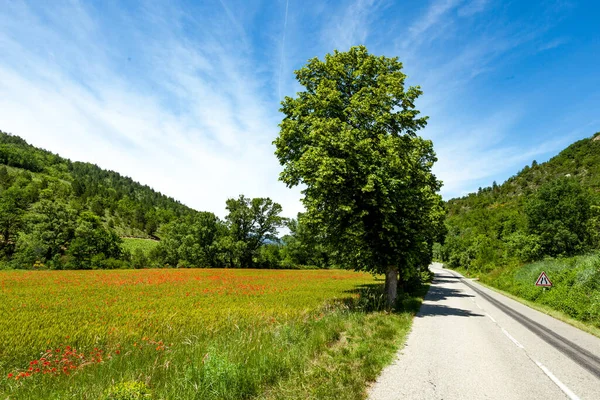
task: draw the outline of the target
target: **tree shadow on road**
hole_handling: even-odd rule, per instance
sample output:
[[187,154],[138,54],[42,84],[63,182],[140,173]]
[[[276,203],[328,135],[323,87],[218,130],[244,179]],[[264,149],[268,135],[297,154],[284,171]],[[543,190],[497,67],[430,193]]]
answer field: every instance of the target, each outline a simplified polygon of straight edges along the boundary
[[439,301],[454,297],[457,298],[471,298],[475,296],[467,294],[458,289],[441,287],[439,286],[431,286],[427,295],[426,294],[425,300],[434,301]]
[[433,304],[429,304],[423,303],[417,317],[444,316],[476,317],[483,317],[483,314],[475,313],[469,310],[442,305]]
[[471,298],[475,296],[464,293],[458,289],[436,286],[431,286],[425,298],[426,303],[423,303],[417,317],[438,316],[457,316],[466,317],[477,316],[482,317],[482,314],[475,313],[469,310],[440,304],[431,304],[431,302],[436,302],[452,298]]
[[460,278],[447,276],[448,277],[444,276],[445,277],[435,277],[432,282],[432,284],[447,283],[455,283],[459,282]]

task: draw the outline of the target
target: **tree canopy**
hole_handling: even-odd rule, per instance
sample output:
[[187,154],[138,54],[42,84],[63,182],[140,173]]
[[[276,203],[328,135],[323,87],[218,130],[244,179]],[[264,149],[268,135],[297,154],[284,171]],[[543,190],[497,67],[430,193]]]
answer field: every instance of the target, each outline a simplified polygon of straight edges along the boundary
[[442,185],[430,171],[436,159],[432,142],[416,135],[427,121],[415,107],[415,101],[422,93],[419,87],[405,87],[406,76],[398,59],[369,54],[363,45],[344,52],[335,51],[323,59],[313,58],[295,74],[303,89],[295,98],[286,97],[280,110],[284,115],[279,135],[274,142],[278,159],[284,168],[279,178],[289,186],[303,185],[303,202],[306,209],[305,220],[313,232],[317,232],[328,247],[332,257],[339,265],[385,274],[390,304],[395,300],[398,275],[405,280],[430,261],[433,242],[441,232],[443,210],[441,198],[437,193]]

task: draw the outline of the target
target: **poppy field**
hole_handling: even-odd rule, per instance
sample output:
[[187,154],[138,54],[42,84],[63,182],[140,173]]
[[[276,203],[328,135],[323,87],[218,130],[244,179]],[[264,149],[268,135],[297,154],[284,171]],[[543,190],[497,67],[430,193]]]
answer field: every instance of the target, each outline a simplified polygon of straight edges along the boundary
[[[381,283],[369,274],[338,270],[310,270],[149,269],[145,270],[51,271],[1,271],[0,278],[0,390],[3,398],[111,398],[111,388],[123,384],[142,385],[152,398],[305,398],[320,393],[319,397],[362,398],[366,381],[374,379],[383,365],[391,359],[410,323],[410,313],[365,312],[364,287]],[[331,369],[339,370],[335,378],[331,379]],[[310,378],[312,386],[300,382]]]

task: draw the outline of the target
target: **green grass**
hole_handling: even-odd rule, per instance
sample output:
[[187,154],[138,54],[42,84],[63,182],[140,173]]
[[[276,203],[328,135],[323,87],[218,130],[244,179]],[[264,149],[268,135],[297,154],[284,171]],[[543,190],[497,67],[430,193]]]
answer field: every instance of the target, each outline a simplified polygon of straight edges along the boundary
[[134,238],[123,238],[123,242],[122,247],[124,250],[128,251],[133,254],[136,249],[141,249],[146,255],[154,248],[158,245],[159,241],[150,239]]
[[[513,265],[502,268],[497,268],[489,272],[475,274],[482,283],[501,290],[537,306],[538,309],[578,326],[572,320],[578,321],[588,326],[587,331],[597,335],[600,330],[600,254],[591,254],[577,257],[545,260],[525,265]],[[534,285],[541,271],[545,271],[554,286],[546,289]]]
[[[409,330],[414,313],[418,310],[425,288],[415,295],[402,294],[397,312],[380,311],[383,304],[382,282],[369,275],[337,270],[300,271],[193,269],[177,270],[147,269],[114,271],[6,271],[0,273],[0,292],[4,297],[0,310],[6,317],[0,321],[0,398],[23,399],[97,399],[106,394],[148,389],[154,399],[303,399],[310,398],[361,399],[366,397],[366,387],[393,358]],[[42,365],[30,363],[43,358],[60,367],[56,373],[34,373],[17,381],[14,376]],[[67,346],[73,346],[82,357],[65,361],[47,352],[62,352]],[[61,374],[63,365],[74,367]]]

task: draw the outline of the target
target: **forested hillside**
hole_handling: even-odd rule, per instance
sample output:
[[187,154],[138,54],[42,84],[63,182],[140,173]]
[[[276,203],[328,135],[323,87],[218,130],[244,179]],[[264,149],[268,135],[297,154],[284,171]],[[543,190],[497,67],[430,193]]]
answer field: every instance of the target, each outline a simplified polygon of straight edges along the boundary
[[440,247],[438,257],[442,258],[449,266],[484,272],[512,262],[528,262],[550,257],[570,256],[599,248],[600,212],[600,132],[592,137],[576,142],[548,161],[540,164],[534,161],[501,185],[494,184],[462,198],[447,201],[448,212],[446,222],[448,232],[444,245]]
[[[74,162],[33,146],[21,138],[0,131],[0,267],[25,268],[81,269],[129,267],[142,268],[151,266],[158,267],[294,267],[300,264],[324,265],[324,260],[298,221],[288,221],[278,215],[282,212],[280,205],[267,198],[249,199],[243,196],[227,201],[228,216],[223,221],[212,213],[196,211],[173,199],[116,172],[104,170],[90,163]],[[123,245],[123,237],[135,237],[155,240],[154,246]],[[291,233],[281,241],[277,237],[278,229],[289,222]]]

